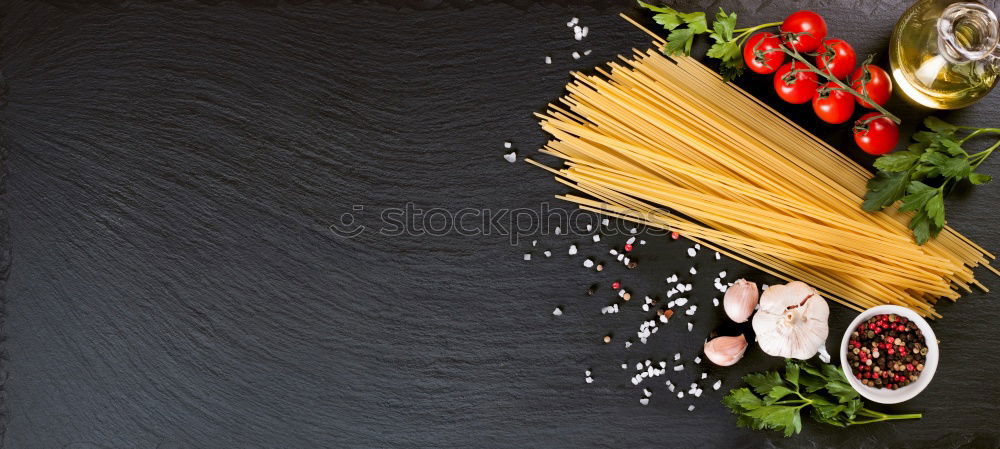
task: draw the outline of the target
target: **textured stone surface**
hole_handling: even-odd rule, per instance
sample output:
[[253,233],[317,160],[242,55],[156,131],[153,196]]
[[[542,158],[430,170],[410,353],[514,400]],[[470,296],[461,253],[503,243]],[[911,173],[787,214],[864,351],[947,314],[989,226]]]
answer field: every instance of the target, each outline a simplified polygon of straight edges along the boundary
[[[629,3],[611,4],[415,2],[412,7],[380,3],[249,4],[141,1],[68,6],[4,1],[0,58],[8,90],[0,117],[6,150],[3,249],[5,273],[4,443],[8,448],[449,447],[997,447],[1000,396],[996,383],[1000,304],[980,292],[939,308],[946,317],[934,324],[942,344],[942,362],[935,380],[918,399],[885,410],[924,411],[924,420],[840,430],[807,422],[803,434],[792,439],[738,429],[713,390],[693,401],[675,399],[658,380],[648,407],[620,363],[696,354],[706,334],[723,322],[711,306],[711,278],[720,270],[766,282],[768,278],[733,261],[699,256],[693,299],[701,305],[690,334],[678,318],[642,346],[625,351],[621,345],[645,317],[634,301],[617,316],[600,316],[609,281],[621,278],[637,295],[664,293],[663,277],[690,267],[685,243],[655,237],[637,251],[641,267],[628,272],[613,264],[600,275],[579,266],[584,256],[603,256],[625,237],[609,237],[597,245],[581,236],[534,236],[511,245],[505,235],[382,236],[375,232],[381,211],[411,202],[420,208],[535,208],[563,190],[545,172],[502,160],[506,139],[525,155],[546,140],[530,114],[561,95],[569,70],[585,70],[648,40],[616,15],[621,10],[639,16]],[[906,2],[821,1],[807,5],[825,15],[834,36],[848,39],[860,53],[884,53],[889,31]],[[948,204],[952,224],[989,249],[998,249],[997,185],[990,184]],[[805,106],[781,109],[864,163],[871,162],[851,147],[847,128],[819,124]],[[754,0],[724,3],[748,24],[779,19],[799,6]],[[735,368],[707,370],[730,389],[743,373],[780,364],[754,350]],[[995,126],[999,95],[948,116],[964,124]],[[347,211],[370,229],[355,239],[340,239],[329,228]],[[774,105],[769,78],[746,76],[741,83]],[[835,305],[830,319],[834,342],[855,314]],[[565,24],[575,14],[591,29],[584,42],[575,42]],[[691,366],[666,377],[686,386],[698,372]],[[676,5],[681,9],[715,10],[717,3],[702,1]],[[597,298],[583,294],[593,281],[603,285]],[[902,115],[912,124],[925,112],[912,109]],[[987,161],[986,172],[1000,174],[998,159]],[[617,337],[611,346],[598,343],[608,331]],[[997,289],[1000,281],[982,273],[983,283]],[[575,61],[570,52],[593,49],[592,54]],[[565,254],[573,241],[580,245],[579,256]],[[592,369],[595,383],[584,384],[584,370]]]

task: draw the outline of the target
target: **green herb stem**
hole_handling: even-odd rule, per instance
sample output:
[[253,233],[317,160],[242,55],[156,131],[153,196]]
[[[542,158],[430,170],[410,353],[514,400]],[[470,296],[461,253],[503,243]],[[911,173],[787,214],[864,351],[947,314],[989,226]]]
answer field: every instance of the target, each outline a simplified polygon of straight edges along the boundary
[[994,145],[980,152],[973,154],[969,156],[969,161],[974,171],[996,148],[1000,147],[1000,141],[997,141]]
[[960,140],[959,143],[960,145],[973,138],[979,135],[987,133],[1000,133],[1000,128],[985,128],[963,127],[959,127],[962,129],[973,129],[975,130]]
[[893,420],[916,419],[922,418],[922,414],[918,413],[910,414],[904,414],[890,415],[877,412],[865,408],[861,408],[857,410],[857,415],[873,418],[868,420],[853,420],[848,423],[848,425],[858,425]]
[[813,72],[825,78],[829,81],[834,83],[843,90],[854,95],[875,108],[879,112],[897,124],[901,123],[900,119],[880,105],[871,100],[868,96],[852,88],[840,80],[830,74],[823,72],[805,58],[796,50],[782,47],[782,50],[794,59],[802,63],[808,67],[809,71]]
[[749,27],[736,29],[733,30],[734,33],[742,33],[753,32],[765,28],[782,25],[780,24],[784,23],[779,21],[780,22],[773,22],[761,24],[753,27]]

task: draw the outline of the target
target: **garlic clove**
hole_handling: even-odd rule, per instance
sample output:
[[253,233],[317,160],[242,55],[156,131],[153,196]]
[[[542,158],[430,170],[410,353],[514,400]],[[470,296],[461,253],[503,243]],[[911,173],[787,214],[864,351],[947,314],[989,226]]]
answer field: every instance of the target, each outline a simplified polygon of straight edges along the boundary
[[743,334],[736,337],[717,337],[706,342],[704,346],[704,352],[708,359],[718,366],[731,366],[741,359],[748,346],[748,342]]
[[828,324],[829,308],[824,298],[816,290],[804,283],[797,281],[782,285],[771,286],[761,297],[759,311],[753,316],[752,325],[762,352],[774,356],[806,360],[815,355],[824,344],[828,335]]
[[728,317],[733,321],[737,323],[743,323],[747,321],[753,313],[758,303],[759,294],[757,285],[744,279],[739,279],[730,287],[727,290],[724,297],[724,309]]

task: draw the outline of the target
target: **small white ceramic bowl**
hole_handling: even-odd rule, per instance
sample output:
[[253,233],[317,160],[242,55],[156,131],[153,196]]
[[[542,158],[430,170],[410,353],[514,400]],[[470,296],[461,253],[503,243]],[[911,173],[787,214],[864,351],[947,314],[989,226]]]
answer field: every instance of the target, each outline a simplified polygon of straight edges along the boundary
[[[840,356],[842,369],[852,387],[864,397],[875,402],[886,404],[895,404],[911,399],[921,392],[929,383],[935,373],[939,358],[939,349],[935,335],[928,322],[912,310],[904,307],[892,305],[884,305],[871,308],[858,315],[844,333],[840,349]],[[876,315],[893,314],[906,318],[915,323],[922,332],[928,352],[924,364],[924,368],[916,381],[896,390],[868,387],[860,382],[851,371],[847,358],[847,349],[851,333],[864,321]]]

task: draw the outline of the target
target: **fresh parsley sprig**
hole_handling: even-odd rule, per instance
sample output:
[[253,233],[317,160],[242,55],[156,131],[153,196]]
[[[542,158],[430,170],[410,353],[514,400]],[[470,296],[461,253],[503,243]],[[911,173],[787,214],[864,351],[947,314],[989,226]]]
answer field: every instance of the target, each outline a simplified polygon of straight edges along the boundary
[[737,416],[737,425],[757,430],[769,429],[782,432],[786,437],[800,432],[802,427],[802,413],[807,412],[816,421],[840,427],[884,421],[921,418],[921,414],[890,415],[867,409],[856,391],[852,388],[841,370],[830,364],[821,364],[817,366],[801,361],[787,360],[783,375],[775,371],[750,374],[742,378],[750,387],[733,389],[723,399],[723,403]]
[[746,28],[736,28],[737,16],[735,12],[728,14],[721,8],[716,13],[710,33],[705,12],[684,13],[665,6],[655,6],[639,0],[638,4],[642,7],[654,12],[653,20],[669,31],[668,42],[664,48],[664,53],[671,55],[681,54],[690,55],[694,39],[698,35],[708,33],[714,42],[707,52],[708,57],[721,59],[721,73],[726,80],[730,80],[742,74],[744,63],[742,55],[742,45],[754,32],[761,29],[780,25],[781,22],[768,23]]
[[981,128],[953,125],[934,117],[924,119],[924,125],[928,130],[916,132],[913,136],[913,142],[907,149],[881,156],[873,163],[878,172],[868,183],[868,188],[862,208],[869,211],[881,210],[902,200],[899,210],[903,212],[915,212],[908,224],[917,243],[921,244],[938,235],[945,225],[944,198],[956,184],[967,180],[974,185],[985,184],[991,180],[991,176],[974,172],[990,154],[1000,146],[1000,140],[983,150],[970,155],[963,147],[969,140],[983,135],[1000,134],[1000,128]]

